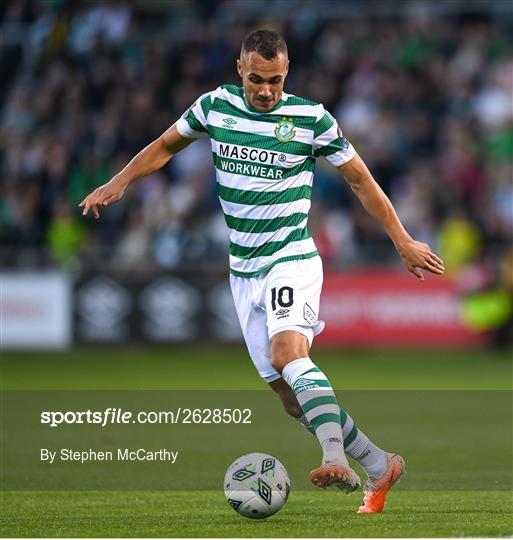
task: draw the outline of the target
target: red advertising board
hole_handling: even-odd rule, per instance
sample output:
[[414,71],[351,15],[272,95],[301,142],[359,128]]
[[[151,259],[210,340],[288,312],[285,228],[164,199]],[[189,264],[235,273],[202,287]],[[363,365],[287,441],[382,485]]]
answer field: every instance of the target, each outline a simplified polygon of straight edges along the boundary
[[405,271],[384,270],[364,270],[344,273],[327,273],[325,277],[319,317],[326,322],[325,330],[317,339],[318,343],[333,344],[380,346],[410,346],[467,345],[482,343],[485,339],[484,335],[472,332],[464,327],[460,313],[460,299],[455,280],[445,277],[425,276],[425,281],[421,282]]

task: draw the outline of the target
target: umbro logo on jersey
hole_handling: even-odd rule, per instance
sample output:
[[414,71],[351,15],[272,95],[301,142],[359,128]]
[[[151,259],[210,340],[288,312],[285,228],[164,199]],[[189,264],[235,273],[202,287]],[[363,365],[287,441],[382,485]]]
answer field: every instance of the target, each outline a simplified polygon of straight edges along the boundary
[[223,121],[224,127],[231,129],[237,123],[233,118],[227,117],[228,118],[224,118]]

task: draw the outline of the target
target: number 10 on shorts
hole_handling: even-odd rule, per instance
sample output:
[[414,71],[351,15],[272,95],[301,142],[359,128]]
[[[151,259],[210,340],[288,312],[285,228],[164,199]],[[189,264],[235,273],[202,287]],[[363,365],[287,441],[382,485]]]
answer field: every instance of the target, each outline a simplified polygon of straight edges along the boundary
[[293,290],[290,286],[285,286],[278,289],[275,287],[271,289],[271,306],[273,311],[276,311],[278,305],[283,308],[287,308],[293,305]]

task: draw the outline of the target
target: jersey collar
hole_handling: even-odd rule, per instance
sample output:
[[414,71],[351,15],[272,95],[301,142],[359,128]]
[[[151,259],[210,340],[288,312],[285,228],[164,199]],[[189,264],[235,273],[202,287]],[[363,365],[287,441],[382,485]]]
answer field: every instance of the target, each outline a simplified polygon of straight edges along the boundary
[[273,108],[267,111],[263,112],[256,109],[250,105],[246,98],[246,96],[244,90],[243,91],[243,100],[245,105],[248,110],[254,113],[263,114],[267,114],[275,111],[285,104],[286,100],[282,99],[285,97],[285,93],[282,90],[282,94],[280,98],[280,99]]

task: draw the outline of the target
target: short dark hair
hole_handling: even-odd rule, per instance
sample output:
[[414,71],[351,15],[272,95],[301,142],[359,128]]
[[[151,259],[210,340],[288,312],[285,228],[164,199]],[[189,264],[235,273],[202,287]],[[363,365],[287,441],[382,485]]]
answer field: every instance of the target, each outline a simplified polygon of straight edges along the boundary
[[288,54],[286,42],[280,34],[271,30],[264,29],[255,31],[246,36],[242,45],[241,54],[249,52],[256,52],[265,59],[270,60],[274,59],[279,53]]

